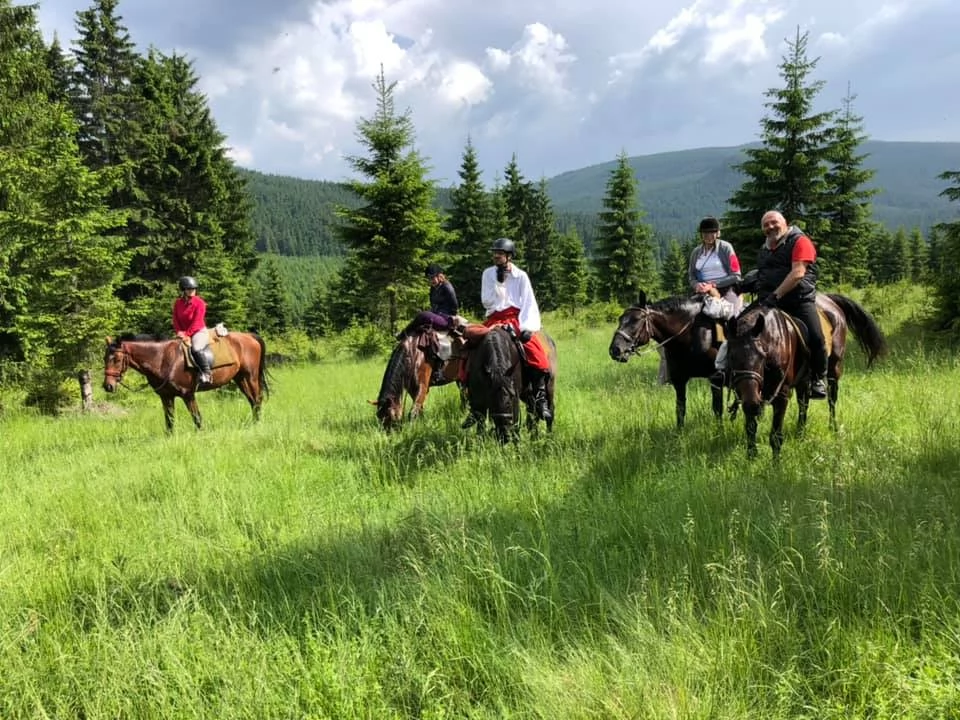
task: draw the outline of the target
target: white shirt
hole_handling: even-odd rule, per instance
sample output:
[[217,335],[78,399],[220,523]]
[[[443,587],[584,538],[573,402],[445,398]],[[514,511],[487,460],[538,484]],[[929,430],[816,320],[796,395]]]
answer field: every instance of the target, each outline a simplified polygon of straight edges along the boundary
[[481,280],[481,300],[487,317],[494,313],[513,307],[519,310],[518,320],[521,331],[538,332],[541,328],[541,316],[528,274],[511,263],[503,283],[498,283],[496,278],[497,266],[487,267],[483,272]]

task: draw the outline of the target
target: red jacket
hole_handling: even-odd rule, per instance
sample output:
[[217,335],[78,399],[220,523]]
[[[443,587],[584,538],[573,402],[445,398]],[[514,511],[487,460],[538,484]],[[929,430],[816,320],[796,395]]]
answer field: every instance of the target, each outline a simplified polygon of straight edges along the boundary
[[206,303],[200,296],[189,298],[178,297],[173,304],[173,328],[176,333],[184,332],[188,338],[205,328]]

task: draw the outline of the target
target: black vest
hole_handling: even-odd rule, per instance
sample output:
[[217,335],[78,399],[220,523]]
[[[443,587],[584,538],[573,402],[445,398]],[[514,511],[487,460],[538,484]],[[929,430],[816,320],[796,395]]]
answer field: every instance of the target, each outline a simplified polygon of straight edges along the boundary
[[[770,250],[765,242],[760,250],[757,259],[758,276],[757,281],[757,294],[762,297],[775,291],[791,271],[792,265],[792,252],[798,238],[805,234],[795,226],[791,226],[775,250]],[[786,303],[815,298],[818,273],[816,261],[807,265],[805,276],[796,287],[780,299]]]

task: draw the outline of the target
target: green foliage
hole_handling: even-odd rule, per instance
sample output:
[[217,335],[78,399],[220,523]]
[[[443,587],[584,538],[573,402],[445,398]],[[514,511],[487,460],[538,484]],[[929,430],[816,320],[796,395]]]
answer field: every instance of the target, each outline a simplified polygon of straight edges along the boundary
[[[960,318],[960,285],[956,282],[955,261],[960,255],[960,219],[939,225],[937,229],[939,241],[936,252],[941,265],[932,279],[937,290],[939,311],[944,324],[956,327]],[[940,179],[952,184],[942,190],[941,195],[954,202],[960,203],[960,171],[946,171],[938,175]]]
[[47,67],[49,55],[41,40],[32,7],[13,7],[0,3],[0,115],[5,121],[0,127],[0,234],[5,240],[0,251],[0,331],[6,340],[5,355],[22,356],[32,368],[33,397],[42,411],[54,411],[61,398],[54,390],[66,375],[87,367],[120,310],[113,291],[119,280],[124,257],[119,239],[111,233],[124,222],[124,213],[107,210],[104,198],[117,183],[117,174],[107,170],[92,173],[82,164],[75,139],[76,125],[64,105],[51,101],[52,78]]
[[575,313],[587,304],[588,294],[589,270],[582,243],[575,227],[571,227],[568,231],[559,236],[557,240],[557,281],[558,307],[571,313]]
[[862,285],[869,277],[868,246],[876,224],[871,219],[870,198],[879,192],[876,188],[867,188],[866,184],[874,177],[875,171],[863,167],[869,155],[857,151],[866,138],[862,133],[862,118],[854,114],[852,107],[855,96],[848,91],[835,129],[836,134],[827,152],[829,168],[825,177],[826,193],[823,210],[825,235],[818,244],[818,266],[822,277],[829,282]]
[[796,38],[788,43],[788,52],[779,65],[784,87],[767,89],[765,96],[771,99],[764,104],[770,113],[761,120],[763,145],[746,149],[747,160],[735,167],[747,178],[730,199],[731,210],[725,216],[724,233],[735,246],[745,266],[752,267],[755,263],[760,221],[765,211],[779,209],[790,223],[801,227],[820,245],[824,244],[823,232],[828,227],[823,217],[828,191],[826,180],[828,154],[832,148],[836,133],[832,123],[836,115],[835,111],[813,112],[814,101],[825,83],[807,80],[819,61],[807,58],[808,33],[801,33],[798,27]]
[[639,289],[644,288],[651,290],[656,287],[652,241],[652,229],[642,222],[643,213],[638,205],[636,180],[630,167],[626,155],[624,151],[619,155],[615,169],[611,171],[603,204],[605,209],[600,213],[593,258],[597,277],[598,299],[628,304],[637,296]]
[[253,277],[253,287],[249,304],[248,326],[262,335],[279,335],[284,333],[292,326],[290,301],[282,273],[276,260],[272,257],[268,256]]
[[[429,257],[446,239],[439,214],[433,205],[435,193],[433,183],[426,178],[427,170],[421,157],[413,148],[414,130],[409,111],[398,115],[394,105],[394,83],[387,84],[382,71],[373,85],[378,100],[374,117],[358,122],[358,137],[370,155],[349,157],[350,166],[368,181],[350,182],[350,187],[362,203],[358,208],[342,207],[338,212],[343,223],[336,230],[351,253],[338,291],[351,307],[351,314],[385,327],[392,333],[396,328],[399,318],[411,315],[423,300],[422,276]],[[331,320],[342,319],[338,314],[330,313]]]
[[497,221],[494,217],[494,210],[502,211],[502,202],[494,206],[493,199],[500,196],[488,194],[483,185],[476,150],[468,137],[459,172],[460,184],[451,190],[451,209],[445,226],[451,237],[446,247],[447,257],[437,258],[449,268],[446,273],[456,289],[461,307],[464,311],[481,312],[483,308],[480,302],[480,282],[482,269],[488,264],[490,243],[494,238]]
[[700,240],[693,238],[682,246],[675,238],[670,240],[665,258],[661,265],[660,274],[661,289],[667,296],[688,294],[691,290],[688,277],[689,258],[695,246]]
[[525,219],[526,227],[524,237],[525,254],[520,263],[528,273],[536,293],[538,304],[542,310],[555,309],[560,304],[558,236],[553,210],[546,188],[546,181],[542,180],[537,186],[529,188],[528,203],[528,213]]

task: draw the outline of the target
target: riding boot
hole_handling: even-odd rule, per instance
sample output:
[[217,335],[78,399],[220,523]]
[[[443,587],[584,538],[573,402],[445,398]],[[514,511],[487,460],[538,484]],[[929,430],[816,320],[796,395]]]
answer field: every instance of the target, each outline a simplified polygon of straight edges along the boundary
[[208,346],[195,353],[195,357],[200,372],[198,380],[202,384],[210,383],[212,379],[213,353],[211,348]]
[[534,401],[534,405],[537,416],[541,419],[547,421],[552,420],[553,416],[549,404],[547,390],[547,386],[550,376],[549,371],[535,370],[536,375],[533,379]]
[[461,429],[468,429],[474,426],[479,422],[480,416],[472,412],[471,412],[461,425]]

